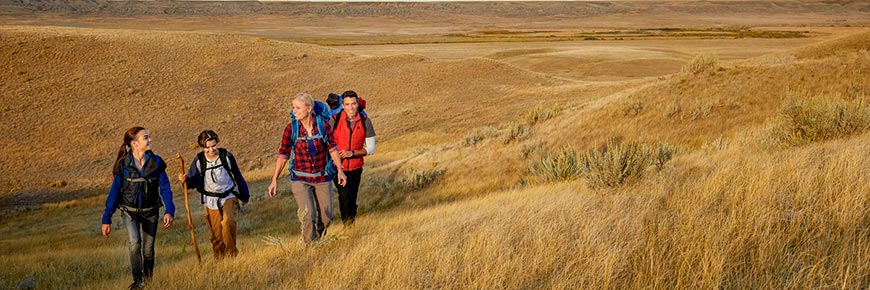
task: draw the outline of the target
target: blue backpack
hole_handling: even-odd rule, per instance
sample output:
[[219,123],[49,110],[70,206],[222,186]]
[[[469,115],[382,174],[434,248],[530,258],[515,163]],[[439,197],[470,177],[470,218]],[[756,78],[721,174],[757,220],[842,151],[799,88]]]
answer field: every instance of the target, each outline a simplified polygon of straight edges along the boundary
[[[343,104],[341,95],[336,94],[334,93],[330,93],[327,98],[327,102],[335,102],[335,108],[328,110],[328,116],[337,119],[339,114],[343,111]],[[360,102],[358,110],[362,121],[367,118],[367,114],[365,110],[365,102],[362,98],[358,98],[359,102]],[[365,130],[365,126],[363,126],[364,132]]]
[[325,127],[330,118],[328,105],[320,101],[314,101],[313,112],[315,117],[315,121],[318,128],[319,134],[314,136],[310,136],[300,139],[298,138],[299,132],[299,124],[292,110],[291,109],[290,115],[292,127],[291,138],[291,143],[293,146],[289,158],[289,172],[292,178],[299,177],[316,177],[327,176],[334,177],[337,173],[337,169],[331,157],[327,153],[327,162],[324,171],[317,173],[312,173],[302,172],[294,170],[294,166],[295,150],[297,142],[302,141],[306,142],[312,140],[320,139],[327,146],[327,136],[324,136],[325,132]]

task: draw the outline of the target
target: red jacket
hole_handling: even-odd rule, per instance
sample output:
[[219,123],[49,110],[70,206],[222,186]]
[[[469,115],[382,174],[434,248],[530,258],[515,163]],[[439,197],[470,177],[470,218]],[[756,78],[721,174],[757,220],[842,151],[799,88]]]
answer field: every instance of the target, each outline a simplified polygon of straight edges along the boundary
[[[335,128],[333,132],[333,136],[336,144],[339,150],[359,150],[364,148],[365,142],[365,134],[364,125],[358,113],[354,118],[353,131],[349,129],[346,119],[346,112],[343,111],[336,115]],[[346,171],[356,170],[363,167],[364,163],[364,160],[362,156],[350,157],[342,160],[342,169]]]

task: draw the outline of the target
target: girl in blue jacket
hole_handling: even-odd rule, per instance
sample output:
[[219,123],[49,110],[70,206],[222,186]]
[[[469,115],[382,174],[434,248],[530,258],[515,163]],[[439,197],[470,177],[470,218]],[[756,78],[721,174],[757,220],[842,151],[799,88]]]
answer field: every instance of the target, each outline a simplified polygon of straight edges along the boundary
[[144,282],[150,279],[153,273],[155,257],[154,244],[158,223],[160,207],[166,207],[162,220],[164,228],[169,228],[173,223],[175,208],[173,203],[170,183],[165,171],[166,165],[162,158],[151,151],[152,140],[148,129],[141,127],[132,127],[125,134],[113,168],[114,179],[106,200],[106,206],[102,219],[102,235],[108,237],[111,232],[112,216],[117,209],[121,210],[129,238],[129,253],[133,282],[129,289],[141,289]]

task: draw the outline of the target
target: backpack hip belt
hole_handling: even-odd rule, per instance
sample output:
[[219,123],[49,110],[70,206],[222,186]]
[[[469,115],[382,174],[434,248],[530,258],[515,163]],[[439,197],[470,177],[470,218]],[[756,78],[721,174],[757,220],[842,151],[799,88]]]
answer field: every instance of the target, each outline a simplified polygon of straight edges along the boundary
[[204,190],[202,194],[208,196],[221,198],[225,198],[226,197],[230,194],[234,194],[238,193],[235,188],[232,188],[232,189],[225,191],[221,193],[212,192],[206,191]]
[[293,170],[292,169],[292,173],[296,176],[305,177],[320,177],[329,175],[325,170],[321,172],[315,173],[310,173]]
[[153,207],[141,208],[133,207],[121,204],[120,206],[119,206],[121,210],[126,212],[141,213],[148,212],[159,209],[162,205],[151,206]]

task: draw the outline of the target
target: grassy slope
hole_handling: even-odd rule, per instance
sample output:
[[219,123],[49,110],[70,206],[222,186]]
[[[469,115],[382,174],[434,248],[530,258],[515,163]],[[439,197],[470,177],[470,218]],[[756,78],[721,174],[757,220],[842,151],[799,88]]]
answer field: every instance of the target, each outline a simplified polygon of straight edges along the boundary
[[[295,206],[288,195],[270,201],[258,195],[240,218],[241,249],[244,257],[195,270],[181,208],[176,227],[159,232],[156,288],[181,289],[225,286],[246,288],[492,288],[598,288],[864,288],[870,284],[869,198],[868,134],[792,148],[770,149],[756,147],[754,138],[773,116],[789,84],[800,83],[807,94],[848,94],[854,83],[866,83],[866,74],[849,73],[867,69],[867,54],[845,44],[834,49],[840,52],[808,59],[800,55],[781,64],[750,63],[703,75],[676,75],[662,81],[633,84],[631,89],[589,88],[551,83],[540,90],[562,98],[518,98],[526,109],[538,104],[559,109],[556,118],[533,124],[531,136],[503,144],[505,121],[474,122],[497,131],[476,145],[466,145],[460,126],[427,134],[418,131],[433,125],[417,125],[406,132],[385,133],[387,141],[372,160],[367,190],[378,193],[363,198],[369,213],[353,228],[334,227],[327,242],[310,249],[297,244],[297,223],[292,217]],[[0,222],[0,251],[2,255],[0,285],[7,287],[34,284],[40,287],[121,287],[129,280],[123,245],[126,233],[119,227],[108,241],[98,237],[97,222],[101,200],[96,197],[18,215]],[[680,155],[665,170],[624,188],[601,192],[587,190],[581,181],[551,185],[522,186],[518,175],[526,175],[522,152],[530,148],[546,149],[568,144],[587,149],[614,134],[630,140],[667,140],[690,150]],[[691,94],[693,104],[740,102],[741,106],[716,109],[698,120],[666,118],[658,109]],[[444,176],[422,191],[379,191],[379,187],[394,186],[388,175],[404,176],[406,169],[446,169]],[[397,74],[412,74],[420,68],[402,68],[414,56],[386,58],[378,69],[394,69]],[[634,117],[620,114],[626,100],[639,100],[647,107]],[[694,149],[721,136],[731,142],[723,149]],[[210,261],[205,228],[199,227],[199,239],[206,261]],[[283,247],[261,241],[267,235],[282,239]],[[435,61],[433,71],[451,70],[451,65]],[[383,112],[383,124],[404,124]],[[379,65],[381,61],[351,59],[351,63]],[[266,184],[254,181],[253,192],[263,192]],[[440,89],[437,83],[416,85],[424,89]],[[515,91],[531,93],[534,87],[518,86]],[[566,102],[567,96],[579,92],[582,97]],[[383,103],[402,101],[383,97]],[[480,121],[471,117],[458,123]],[[373,87],[386,87],[383,79]],[[420,111],[432,104],[418,104]]]

